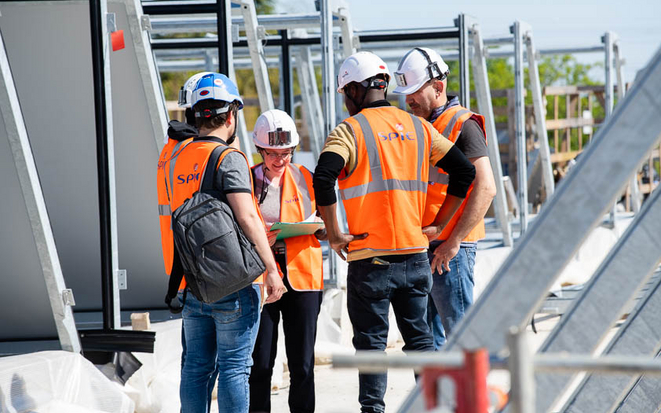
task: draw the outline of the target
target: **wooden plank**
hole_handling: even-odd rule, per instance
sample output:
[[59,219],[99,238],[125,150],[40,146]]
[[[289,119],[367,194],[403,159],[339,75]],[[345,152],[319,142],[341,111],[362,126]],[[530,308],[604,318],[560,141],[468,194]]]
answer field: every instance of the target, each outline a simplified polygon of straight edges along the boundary
[[570,128],[576,128],[586,126],[593,126],[597,123],[594,119],[572,118],[566,119],[552,119],[546,121],[546,125],[548,130],[554,130]]
[[567,152],[563,152],[551,154],[551,162],[553,163],[557,163],[566,162],[570,160],[575,158],[581,151],[571,151]]
[[[554,120],[558,120],[559,102],[559,98],[556,94],[554,97]],[[554,147],[555,153],[559,153],[559,133],[557,129],[555,129],[554,132]],[[548,126],[548,121],[547,123],[547,130],[551,129]]]

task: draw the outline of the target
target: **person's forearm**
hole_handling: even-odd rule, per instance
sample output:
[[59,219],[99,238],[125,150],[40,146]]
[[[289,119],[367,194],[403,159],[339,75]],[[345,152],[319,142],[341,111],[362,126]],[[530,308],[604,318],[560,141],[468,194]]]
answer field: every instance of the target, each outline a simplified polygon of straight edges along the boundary
[[268,241],[263,225],[257,214],[249,214],[245,217],[237,218],[237,221],[247,238],[255,245],[255,249],[262,260],[268,272],[277,272],[277,266],[270,247]]
[[327,234],[329,239],[332,240],[336,239],[341,233],[337,217],[336,208],[337,203],[333,203],[333,204],[325,206],[318,206],[318,209],[324,222]]
[[470,159],[476,169],[476,177],[473,184],[473,188],[466,202],[466,205],[455,227],[449,236],[447,241],[460,243],[484,217],[492,201],[496,194],[496,188],[490,163],[488,157],[482,157],[475,159]]
[[464,198],[460,198],[456,196],[448,194],[445,199],[441,207],[438,212],[434,221],[432,225],[438,227],[438,231],[441,232],[443,228],[447,225],[464,200]]

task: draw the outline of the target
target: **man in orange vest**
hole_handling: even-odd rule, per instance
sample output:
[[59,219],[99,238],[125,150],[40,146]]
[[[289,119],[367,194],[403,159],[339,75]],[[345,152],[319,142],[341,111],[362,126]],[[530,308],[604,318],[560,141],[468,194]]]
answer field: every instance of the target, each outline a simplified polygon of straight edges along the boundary
[[[426,252],[430,239],[438,236],[463,200],[474,176],[474,167],[451,142],[441,136],[428,122],[390,105],[385,99],[390,76],[386,64],[377,56],[368,52],[359,52],[347,58],[339,69],[338,92],[342,93],[350,116],[332,131],[319,158],[313,181],[318,206],[326,227],[331,248],[343,259],[348,260],[347,291],[347,305],[354,332],[353,343],[356,350],[384,351],[387,343],[389,306],[392,305],[404,342],[404,351],[434,351],[432,337],[426,318],[429,293],[431,289],[431,271]],[[442,167],[449,172],[449,194],[433,222],[423,229],[422,220],[425,205],[429,171],[432,166]],[[362,412],[383,412],[385,408],[384,397],[387,380],[387,374],[359,374],[359,399]],[[337,178],[351,235],[340,232],[336,212],[335,183]]]
[[[271,379],[277,353],[278,327],[281,316],[290,378],[290,387],[288,401],[290,411],[303,413],[315,411],[314,351],[317,329],[317,321],[322,301],[323,279],[322,250],[318,239],[324,239],[325,231],[319,230],[316,234],[295,236],[276,241],[276,231],[269,231],[268,235],[288,293],[276,302],[263,307],[257,340],[253,354],[253,366],[250,378],[250,412],[271,412]],[[291,162],[294,151],[299,143],[299,137],[294,121],[286,112],[275,109],[262,113],[257,120],[253,132],[253,141],[264,162],[253,167],[254,189],[266,226],[270,228],[276,222],[300,223],[312,217],[317,210],[312,184],[312,173],[305,167]]]
[[[457,97],[447,95],[447,76],[450,70],[439,54],[428,48],[414,48],[402,58],[395,73],[395,78],[398,85],[394,93],[406,95],[406,101],[414,114],[431,122],[435,128],[458,147],[475,167],[476,175],[467,197],[453,218],[438,238],[430,243],[429,256],[434,271],[431,297],[434,305],[430,305],[430,317],[435,346],[438,350],[446,341],[446,337],[463,316],[469,306],[473,303],[474,269],[477,241],[485,237],[484,217],[497,191],[487,151],[484,117],[461,106]],[[439,169],[431,173],[423,225],[432,221],[446,196],[448,188],[446,171]],[[444,264],[434,266],[434,262]]]
[[[165,144],[160,154],[157,169],[157,184],[158,206],[165,273],[170,276],[173,271],[173,266],[177,266],[176,272],[181,272],[181,262],[175,260],[173,235],[171,221],[171,216],[173,209],[171,204],[173,185],[173,175],[177,158],[183,149],[192,139],[198,135],[198,131],[195,125],[195,119],[191,107],[192,91],[201,77],[212,72],[200,72],[190,77],[182,87],[179,93],[178,106],[185,109],[186,123],[175,120],[169,122],[169,126],[165,140]],[[169,287],[165,302],[173,313],[179,313],[182,308],[181,303],[173,301],[180,286],[178,281],[171,277],[171,281],[175,284]]]
[[[259,286],[254,283],[213,303],[204,302],[195,292],[205,286],[187,283],[187,293],[182,314],[186,355],[181,374],[180,395],[182,412],[207,412],[209,382],[217,370],[218,377],[218,402],[219,412],[248,412],[249,402],[249,377],[252,360],[251,356],[258,330],[261,297]],[[178,155],[174,174],[171,206],[174,211],[198,190],[211,152],[218,146],[226,146],[235,140],[237,113],[244,106],[234,83],[223,74],[213,73],[204,76],[198,81],[192,96],[192,105],[200,135],[192,140]],[[214,179],[214,189],[224,194],[238,224],[255,247],[267,270],[264,281],[268,297],[265,303],[276,302],[284,294],[285,288],[279,275],[253,195],[250,171],[246,156],[236,149],[226,149],[221,156]]]

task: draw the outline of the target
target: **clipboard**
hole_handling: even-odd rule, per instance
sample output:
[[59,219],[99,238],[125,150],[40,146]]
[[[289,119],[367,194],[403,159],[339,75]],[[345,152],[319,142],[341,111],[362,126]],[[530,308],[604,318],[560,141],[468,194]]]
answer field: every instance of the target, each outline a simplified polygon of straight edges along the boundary
[[310,235],[320,229],[324,228],[324,222],[306,222],[290,223],[276,222],[271,226],[270,230],[280,230],[280,232],[277,236],[276,240],[280,240],[297,236],[306,235]]

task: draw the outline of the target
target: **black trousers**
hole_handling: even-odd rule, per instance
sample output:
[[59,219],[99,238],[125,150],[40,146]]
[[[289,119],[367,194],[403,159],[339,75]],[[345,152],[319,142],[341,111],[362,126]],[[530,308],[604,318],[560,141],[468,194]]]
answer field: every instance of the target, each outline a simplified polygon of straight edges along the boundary
[[[265,305],[262,311],[258,335],[253,353],[253,364],[250,377],[250,412],[271,412],[270,396],[271,388],[271,379],[277,351],[278,331],[278,324],[282,315],[286,352],[290,376],[290,388],[288,402],[291,413],[315,412],[314,360],[314,347],[317,329],[317,321],[322,299],[322,291],[299,292],[292,289],[285,273],[284,283],[288,291],[277,302]],[[278,260],[284,270],[285,265]]]

